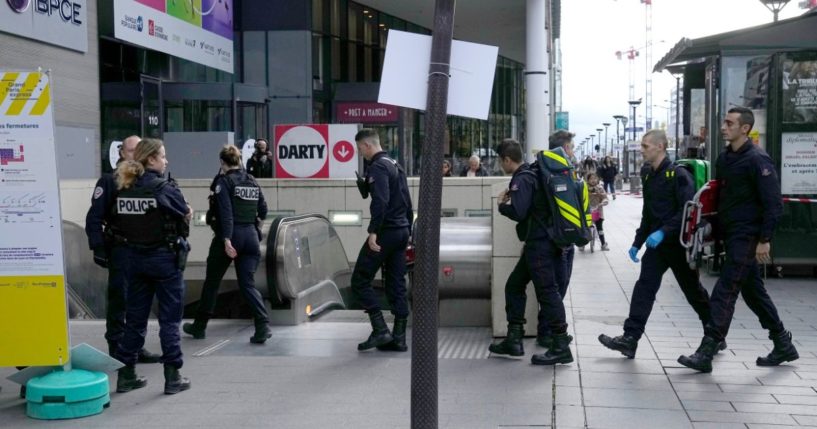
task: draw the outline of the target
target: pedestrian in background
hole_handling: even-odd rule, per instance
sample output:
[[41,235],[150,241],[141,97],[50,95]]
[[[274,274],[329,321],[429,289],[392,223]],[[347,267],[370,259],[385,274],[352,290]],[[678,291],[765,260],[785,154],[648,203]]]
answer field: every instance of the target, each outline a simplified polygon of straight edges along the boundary
[[146,378],[137,376],[134,366],[140,350],[144,344],[148,320],[154,296],[158,298],[159,335],[162,349],[161,361],[164,365],[165,384],[164,393],[173,394],[190,388],[190,381],[178,372],[183,364],[179,327],[183,315],[184,301],[183,272],[189,248],[187,241],[192,210],[175,184],[162,178],[168,164],[162,140],[145,138],[136,146],[133,161],[124,161],[116,170],[117,195],[112,229],[114,240],[124,246],[128,289],[125,333],[118,345],[116,357],[126,365],[118,371],[117,392],[125,392],[143,387],[147,384]]
[[613,159],[609,156],[605,156],[598,172],[603,183],[603,190],[610,193],[613,199],[616,200],[615,185],[615,180],[618,173],[618,169]]
[[273,174],[272,153],[268,151],[268,145],[266,139],[256,139],[254,146],[255,150],[250,158],[247,162],[246,167],[247,172],[256,178],[272,178]]
[[476,155],[472,155],[469,159],[468,164],[460,173],[460,177],[483,177],[487,176],[487,171],[482,167],[480,158]]
[[[95,264],[108,269],[108,282],[106,298],[106,330],[105,335],[110,356],[114,354],[124,334],[126,308],[127,282],[125,270],[126,261],[124,248],[113,239],[111,225],[114,215],[114,204],[116,200],[117,190],[114,173],[105,173],[98,179],[92,196],[91,205],[86,216],[85,229],[90,248],[93,252]],[[134,135],[123,140],[119,149],[118,166],[121,162],[133,160],[135,149],[141,138]],[[140,363],[158,363],[160,356],[141,348],[137,360]]]

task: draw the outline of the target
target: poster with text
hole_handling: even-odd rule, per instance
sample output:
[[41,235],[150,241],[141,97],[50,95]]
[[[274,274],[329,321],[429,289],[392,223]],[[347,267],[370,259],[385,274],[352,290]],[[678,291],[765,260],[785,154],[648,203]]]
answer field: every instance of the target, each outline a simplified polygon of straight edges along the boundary
[[796,124],[805,123],[817,124],[817,60],[799,61],[789,59],[783,62],[783,122]]
[[37,72],[0,71],[0,238],[0,351],[0,366],[28,366],[65,365],[69,357],[61,217],[54,137],[54,124],[51,97],[52,91],[49,75]]
[[781,191],[783,195],[810,195],[817,194],[817,133],[782,133]]

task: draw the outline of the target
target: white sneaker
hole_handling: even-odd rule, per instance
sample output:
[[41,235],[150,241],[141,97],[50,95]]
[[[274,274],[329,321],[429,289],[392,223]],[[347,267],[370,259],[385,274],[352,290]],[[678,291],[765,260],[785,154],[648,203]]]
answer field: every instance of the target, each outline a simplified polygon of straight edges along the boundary
[[606,243],[602,245],[601,250],[604,251],[608,251],[610,250],[608,244]]

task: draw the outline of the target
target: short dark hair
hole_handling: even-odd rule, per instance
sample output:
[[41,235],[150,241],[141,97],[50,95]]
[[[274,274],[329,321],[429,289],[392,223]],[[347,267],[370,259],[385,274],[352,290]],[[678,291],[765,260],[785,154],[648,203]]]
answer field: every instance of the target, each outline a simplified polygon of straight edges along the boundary
[[750,126],[749,131],[751,131],[753,127],[754,123],[754,116],[753,112],[749,109],[745,107],[737,106],[729,109],[727,113],[737,113],[740,115],[738,121],[739,125],[743,125],[747,124]]
[[374,129],[364,128],[357,132],[354,138],[356,142],[363,140],[374,139],[379,143],[379,135]]
[[522,150],[521,145],[517,140],[510,138],[505,139],[497,146],[496,151],[500,158],[508,158],[512,161],[518,163],[522,163]]
[[571,142],[575,134],[568,131],[560,129],[553,133],[549,138],[549,149],[551,150],[562,147],[566,144]]

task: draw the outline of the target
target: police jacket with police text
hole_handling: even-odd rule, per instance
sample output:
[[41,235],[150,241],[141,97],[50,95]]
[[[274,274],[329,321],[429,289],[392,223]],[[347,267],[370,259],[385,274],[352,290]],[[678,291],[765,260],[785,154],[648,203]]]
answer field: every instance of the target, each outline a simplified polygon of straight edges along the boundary
[[262,191],[251,174],[237,168],[228,171],[223,175],[216,178],[215,194],[218,207],[218,211],[221,239],[233,239],[234,225],[254,225],[256,217],[265,220],[268,209]]
[[366,181],[368,185],[371,198],[370,208],[371,220],[366,232],[378,234],[382,229],[410,228],[413,220],[413,210],[405,174],[395,161],[388,157],[386,151],[381,151],[373,156],[366,171]]
[[94,189],[91,204],[86,216],[85,230],[88,238],[89,248],[93,250],[106,244],[105,241],[104,230],[110,223],[112,219],[112,211],[114,200],[116,196],[116,185],[113,174],[105,173],[98,180]]
[[660,229],[665,233],[665,241],[675,242],[680,233],[683,209],[686,202],[692,199],[695,193],[694,183],[690,173],[684,168],[675,166],[666,156],[657,169],[649,169],[643,179],[643,197],[642,218],[634,239],[632,246],[640,248],[650,234]]
[[716,179],[719,183],[718,219],[721,232],[731,236],[736,235],[753,236],[765,241],[770,240],[782,212],[782,202],[780,186],[775,168],[768,154],[748,140],[736,152],[731,150],[731,145],[721,152],[716,164]]
[[189,211],[188,206],[180,190],[174,182],[165,180],[157,171],[148,169],[135,182],[130,188],[123,189],[118,192],[113,208],[115,214],[112,226],[114,233],[118,239],[124,239],[128,244],[147,245],[157,245],[164,244],[180,235],[184,235],[181,224],[187,221],[185,217]]
[[545,220],[548,213],[543,200],[544,196],[539,191],[538,178],[535,165],[530,165],[526,163],[522,163],[513,174],[508,189],[509,203],[499,205],[498,209],[501,214],[518,223],[517,228],[517,234],[520,240],[529,241],[547,237]]

